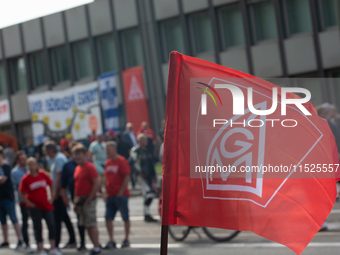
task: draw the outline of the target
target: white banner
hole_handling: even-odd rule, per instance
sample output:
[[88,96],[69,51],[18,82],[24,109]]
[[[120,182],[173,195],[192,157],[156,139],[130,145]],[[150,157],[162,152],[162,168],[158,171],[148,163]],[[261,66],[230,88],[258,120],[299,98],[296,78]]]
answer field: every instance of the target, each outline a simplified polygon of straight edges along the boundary
[[10,108],[8,99],[4,99],[6,100],[1,100],[0,103],[0,123],[2,123],[7,122],[11,120],[10,115]]
[[27,95],[31,114],[33,137],[34,135],[34,144],[37,145],[43,143],[44,139],[47,137],[54,139],[60,139],[71,133],[75,140],[85,139],[89,135],[93,133],[100,134],[102,133],[102,125],[100,109],[100,104],[98,86],[98,82],[93,82],[88,84],[76,86],[62,91],[50,91],[38,94]]

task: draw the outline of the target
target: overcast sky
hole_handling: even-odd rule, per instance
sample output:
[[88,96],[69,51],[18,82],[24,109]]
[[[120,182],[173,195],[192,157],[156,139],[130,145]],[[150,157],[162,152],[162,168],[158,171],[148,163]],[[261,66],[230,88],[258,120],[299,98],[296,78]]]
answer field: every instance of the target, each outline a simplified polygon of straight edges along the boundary
[[95,1],[93,0],[0,0],[0,28],[9,26],[23,22],[29,20],[44,16],[81,5]]

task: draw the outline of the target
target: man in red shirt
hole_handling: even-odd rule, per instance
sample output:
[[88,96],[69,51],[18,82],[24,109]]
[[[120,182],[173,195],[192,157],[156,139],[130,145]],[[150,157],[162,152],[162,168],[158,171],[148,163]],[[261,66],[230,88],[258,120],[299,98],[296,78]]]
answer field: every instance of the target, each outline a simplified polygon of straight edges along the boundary
[[149,127],[148,123],[145,121],[144,120],[141,124],[141,125],[137,133],[138,136],[140,133],[144,133],[145,134],[152,139],[153,143],[157,142],[156,141],[156,137],[152,129],[150,128]]
[[116,248],[116,244],[114,240],[113,233],[113,220],[117,211],[119,210],[123,219],[125,227],[125,238],[122,244],[121,248],[130,247],[129,238],[129,234],[130,226],[128,204],[128,198],[130,194],[128,187],[131,172],[129,164],[125,158],[117,153],[117,143],[114,141],[110,141],[106,143],[106,151],[108,158],[105,164],[104,168],[105,184],[106,192],[104,198],[106,205],[106,224],[110,240],[105,247],[105,249],[112,249]]
[[101,254],[101,250],[99,242],[99,234],[97,226],[96,217],[96,193],[98,192],[101,183],[96,169],[94,165],[87,160],[86,153],[86,149],[81,143],[72,148],[73,157],[75,161],[78,165],[75,170],[74,175],[74,202],[75,206],[74,209],[77,214],[79,214],[79,225],[84,226],[87,230],[94,247],[90,254],[91,255]]
[[55,243],[55,227],[54,216],[53,212],[54,208],[52,203],[52,199],[48,199],[46,187],[49,186],[50,191],[52,195],[52,181],[48,175],[43,170],[39,170],[37,162],[35,158],[31,157],[27,160],[27,164],[29,169],[29,173],[23,176],[19,188],[19,194],[21,198],[29,209],[31,217],[33,222],[34,230],[36,241],[38,245],[38,249],[41,255],[47,255],[43,247],[42,230],[42,224],[41,220],[44,218],[48,227],[49,233],[49,237],[51,248],[49,255],[62,255],[62,253],[56,248]]

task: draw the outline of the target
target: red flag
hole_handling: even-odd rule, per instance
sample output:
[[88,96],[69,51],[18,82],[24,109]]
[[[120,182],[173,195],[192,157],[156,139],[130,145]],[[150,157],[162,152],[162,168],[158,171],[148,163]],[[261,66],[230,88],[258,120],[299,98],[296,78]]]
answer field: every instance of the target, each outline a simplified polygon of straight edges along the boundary
[[122,75],[124,91],[125,106],[126,108],[127,122],[131,122],[134,127],[134,131],[136,132],[143,121],[147,121],[150,126],[150,121],[148,107],[146,98],[144,90],[143,73],[143,66],[140,67],[137,67],[128,69],[123,71]]
[[[170,56],[170,61],[166,111],[166,121],[163,168],[163,205],[162,224],[212,227],[247,231],[251,231],[270,240],[283,244],[298,254],[302,252],[320,228],[332,209],[336,196],[336,177],[340,174],[337,150],[333,136],[326,120],[320,118],[311,104],[307,103],[298,108],[294,103],[281,108],[284,101],[283,90],[275,85],[245,73],[174,52]],[[256,110],[267,110],[274,103],[273,91],[277,89],[277,108],[269,115],[255,114]],[[287,93],[286,99],[301,99],[294,94]],[[231,89],[223,89],[223,85],[232,85],[235,91],[231,94]],[[244,113],[233,114],[233,110],[240,110],[243,106]],[[247,100],[251,94],[253,109]],[[302,112],[302,108],[306,109],[311,115]],[[286,115],[282,115],[282,108],[286,109]],[[238,94],[237,101],[232,98]],[[242,101],[241,93],[246,100]]]

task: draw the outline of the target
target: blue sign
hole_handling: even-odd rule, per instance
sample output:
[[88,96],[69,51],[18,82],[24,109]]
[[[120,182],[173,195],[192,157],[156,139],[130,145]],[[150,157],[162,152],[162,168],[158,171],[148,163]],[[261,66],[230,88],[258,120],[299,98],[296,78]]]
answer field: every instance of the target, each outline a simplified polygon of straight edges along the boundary
[[112,73],[104,74],[99,77],[99,84],[101,97],[101,101],[105,128],[105,132],[111,129],[112,129],[117,132],[119,129],[118,103],[118,101],[116,89],[116,73],[114,72]]

